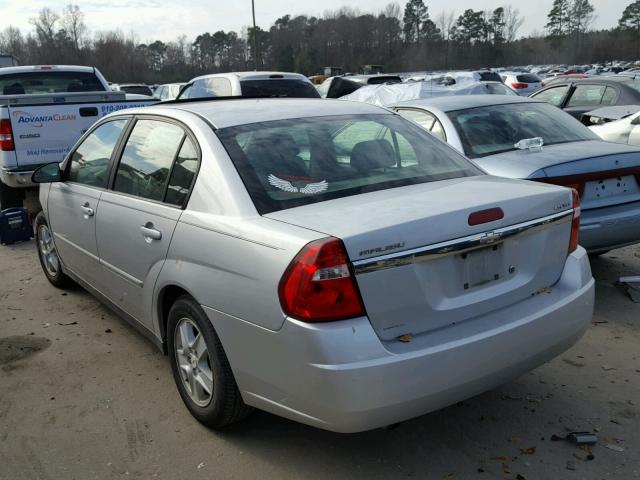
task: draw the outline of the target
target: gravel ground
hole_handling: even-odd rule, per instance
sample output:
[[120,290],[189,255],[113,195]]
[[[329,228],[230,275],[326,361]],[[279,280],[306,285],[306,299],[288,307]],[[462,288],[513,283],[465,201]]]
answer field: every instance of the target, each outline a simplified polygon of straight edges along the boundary
[[[159,478],[169,479],[324,478],[535,479],[640,479],[640,304],[633,303],[625,291],[613,283],[621,275],[640,274],[640,247],[620,249],[591,262],[597,282],[596,313],[589,331],[575,347],[546,365],[498,389],[392,428],[353,435],[332,434],[260,412],[220,434],[200,426],[183,407],[172,379],[168,362],[148,341],[81,289],[63,292],[49,285],[41,272],[32,243],[0,247],[0,480],[61,479]],[[563,435],[572,430],[597,432],[598,442],[590,453],[566,442],[551,442],[552,434]]]

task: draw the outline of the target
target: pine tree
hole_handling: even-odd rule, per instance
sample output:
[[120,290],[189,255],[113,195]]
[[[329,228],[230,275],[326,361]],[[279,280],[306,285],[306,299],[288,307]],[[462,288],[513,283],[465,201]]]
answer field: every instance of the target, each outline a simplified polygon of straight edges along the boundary
[[568,33],[569,33],[569,20],[571,8],[569,0],[554,0],[552,8],[547,16],[548,22],[545,27],[552,37],[562,37]]
[[636,35],[640,34],[640,0],[637,0],[627,6],[623,12],[622,16],[618,23],[620,29],[629,31],[633,31]]
[[440,32],[435,24],[430,18],[428,9],[423,0],[409,0],[405,6],[404,15],[404,29],[405,41],[409,43],[414,42],[419,45],[422,39],[428,41],[438,37]]

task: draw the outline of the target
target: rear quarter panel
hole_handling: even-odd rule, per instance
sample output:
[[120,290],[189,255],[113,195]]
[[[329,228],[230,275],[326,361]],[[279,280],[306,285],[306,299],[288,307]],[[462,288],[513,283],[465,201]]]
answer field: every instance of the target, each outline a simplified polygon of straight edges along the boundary
[[200,304],[236,318],[271,330],[279,330],[285,319],[278,299],[278,283],[287,266],[304,245],[313,240],[326,235],[261,217],[232,217],[187,211],[182,215],[174,234],[168,256],[155,289],[160,292],[169,285],[177,285],[189,292]]

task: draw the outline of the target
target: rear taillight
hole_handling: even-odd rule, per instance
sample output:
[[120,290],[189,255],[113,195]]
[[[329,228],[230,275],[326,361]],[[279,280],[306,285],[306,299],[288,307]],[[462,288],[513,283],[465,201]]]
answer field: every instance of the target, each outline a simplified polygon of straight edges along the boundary
[[576,190],[579,198],[582,198],[585,188],[585,184],[584,182],[582,183],[570,183],[563,186]]
[[575,189],[571,189],[572,193],[573,203],[572,201],[573,209],[573,217],[571,227],[571,233],[568,252],[569,254],[576,250],[579,240],[580,216],[580,197],[578,193]]
[[517,89],[523,89],[528,88],[528,84],[524,83],[513,83],[511,84],[512,88]]
[[288,267],[279,283],[279,296],[281,305],[285,314],[291,317],[308,322],[341,320],[365,315],[363,303],[356,285],[352,267],[342,241],[335,238],[327,238],[310,242],[300,251]]
[[15,146],[13,138],[11,124],[9,119],[2,119],[0,122],[0,151],[11,151],[15,150]]

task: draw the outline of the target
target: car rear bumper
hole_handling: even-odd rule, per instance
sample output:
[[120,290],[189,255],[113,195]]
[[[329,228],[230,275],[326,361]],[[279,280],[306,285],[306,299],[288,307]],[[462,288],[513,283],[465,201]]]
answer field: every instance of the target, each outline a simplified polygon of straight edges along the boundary
[[15,188],[23,188],[35,186],[38,184],[33,183],[31,179],[33,173],[39,165],[35,165],[30,170],[17,170],[2,168],[0,168],[0,180],[6,185]]
[[640,201],[626,204],[581,211],[580,245],[591,253],[595,253],[609,250],[640,242]]
[[561,279],[550,289],[504,309],[466,322],[416,336],[408,343],[380,341],[366,318],[320,324],[308,324],[287,318],[280,332],[269,331],[204,306],[220,337],[245,402],[272,413],[324,429],[340,432],[358,432],[400,422],[446,406],[508,382],[556,356],[574,344],[583,334],[592,317],[594,298],[594,284],[585,250],[580,248],[567,259]]

